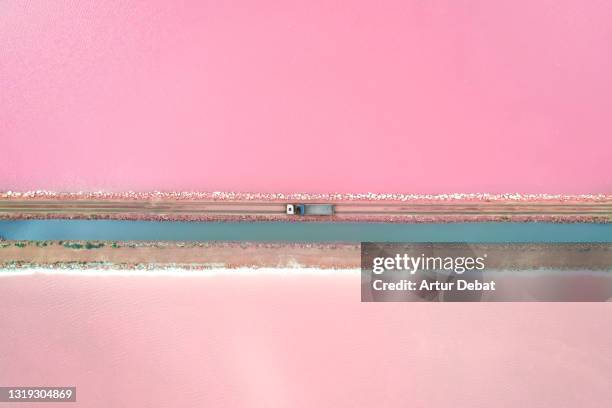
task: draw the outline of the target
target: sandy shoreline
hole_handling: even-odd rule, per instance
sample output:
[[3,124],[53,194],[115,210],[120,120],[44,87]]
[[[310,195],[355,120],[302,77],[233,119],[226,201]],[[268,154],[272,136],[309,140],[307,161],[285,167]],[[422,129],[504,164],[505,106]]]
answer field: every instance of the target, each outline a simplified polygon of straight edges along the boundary
[[[531,195],[509,194],[498,195],[482,194],[416,195],[390,194],[295,194],[176,192],[172,193],[152,192],[145,193],[125,192],[120,193],[94,192],[62,193],[43,191],[0,193],[0,219],[94,219],[180,221],[223,221],[238,222],[269,221],[304,222],[373,222],[406,223],[491,222],[543,222],[566,223],[579,222],[606,223],[612,221],[612,195]],[[333,216],[287,216],[284,211],[284,203],[319,202],[334,204],[336,209]]]
[[148,269],[161,268],[205,269],[214,268],[291,268],[305,267],[325,269],[354,269],[360,266],[360,244],[257,243],[211,242],[113,242],[61,241],[0,241],[0,268],[23,268],[40,266],[64,268],[134,268],[143,267]]
[[[15,269],[43,266],[61,268],[101,268],[118,269],[143,268],[147,269],[166,268],[199,269],[222,268],[300,268],[337,269],[359,269],[361,264],[361,244],[341,243],[327,244],[317,243],[195,242],[47,241],[0,241],[0,268]],[[600,243],[580,243],[560,244],[531,243],[527,244],[469,244],[470,249],[489,254],[488,268],[504,270],[523,270],[546,268],[560,270],[566,269],[609,270],[612,264],[612,244]],[[448,244],[433,244],[449,250],[453,246]],[[465,251],[464,245],[459,245],[458,251]]]

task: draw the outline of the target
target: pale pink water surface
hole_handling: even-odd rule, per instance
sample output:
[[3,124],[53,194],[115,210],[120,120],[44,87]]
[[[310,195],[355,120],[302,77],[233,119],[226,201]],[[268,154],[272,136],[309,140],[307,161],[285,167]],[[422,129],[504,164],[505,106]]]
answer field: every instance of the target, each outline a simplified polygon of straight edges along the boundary
[[[251,2],[165,1],[0,2],[0,190],[181,190],[446,193],[451,192],[612,193],[612,2],[555,0],[521,1]],[[29,276],[0,278],[0,385],[76,385],[82,407],[400,407],[494,406],[503,407],[605,407],[612,401],[612,324],[609,304],[360,304],[358,276],[175,278]]]
[[1,2],[0,16],[0,190],[180,190],[445,193],[450,192],[612,193],[612,3],[604,1],[556,0],[520,1],[305,1],[110,1]]
[[269,276],[165,277],[112,277],[34,276],[0,278],[0,383],[14,385],[77,385],[78,407],[403,407],[606,407],[612,399],[612,331],[607,304],[368,304],[359,302],[359,274],[339,274],[324,276]]

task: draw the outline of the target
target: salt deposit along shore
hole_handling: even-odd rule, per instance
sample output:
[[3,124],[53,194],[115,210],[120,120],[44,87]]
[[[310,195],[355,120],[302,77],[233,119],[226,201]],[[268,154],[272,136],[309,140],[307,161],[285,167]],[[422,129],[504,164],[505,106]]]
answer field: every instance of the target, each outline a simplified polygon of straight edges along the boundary
[[[45,219],[49,218],[78,219],[167,220],[202,221],[327,221],[350,222],[397,222],[402,223],[435,222],[506,221],[526,222],[531,221],[564,222],[610,222],[612,218],[612,195],[601,194],[597,195],[448,194],[434,195],[374,194],[307,194],[299,193],[289,194],[198,192],[103,193],[99,192],[61,193],[44,191],[18,192],[8,191],[0,194],[0,219]],[[298,216],[285,214],[285,206],[290,203],[326,203],[334,205],[334,214],[330,216]]]
[[[244,268],[307,268],[330,269],[359,269],[361,265],[360,245],[355,243],[272,243],[250,242],[172,242],[72,241],[6,241],[0,241],[0,268],[19,269],[41,266],[68,269],[95,268],[110,269],[152,269],[167,268],[200,269],[223,268],[231,269]],[[514,243],[510,244],[469,244],[473,251],[487,254],[487,269],[506,271],[545,270],[587,270],[606,271],[612,268],[612,243],[568,243],[558,244],[536,243]],[[449,246],[441,243],[432,245]]]

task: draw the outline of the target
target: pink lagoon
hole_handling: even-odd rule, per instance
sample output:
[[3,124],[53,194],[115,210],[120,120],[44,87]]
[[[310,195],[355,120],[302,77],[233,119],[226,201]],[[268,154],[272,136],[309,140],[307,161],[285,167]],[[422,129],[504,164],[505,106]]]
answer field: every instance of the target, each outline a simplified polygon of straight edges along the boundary
[[[612,3],[574,0],[501,1],[277,2],[148,1],[4,2],[0,5],[0,192],[43,190],[60,192],[191,191],[209,192],[449,194],[453,193],[612,194]],[[102,273],[74,270],[0,271],[0,386],[77,386],[77,406],[88,407],[449,407],[604,407],[612,400],[612,311],[607,303],[502,303],[498,304],[360,303],[358,270],[308,271],[292,268],[244,275],[220,268],[215,275]]]
[[246,276],[223,270],[215,276],[136,276],[27,275],[0,278],[0,325],[3,329],[0,380],[4,384],[76,385],[77,405],[86,407],[179,406],[267,407],[440,406],[480,406],[595,407],[612,398],[609,381],[612,370],[612,333],[607,322],[607,304],[505,304],[359,303],[359,272],[340,271],[323,274],[292,271]]

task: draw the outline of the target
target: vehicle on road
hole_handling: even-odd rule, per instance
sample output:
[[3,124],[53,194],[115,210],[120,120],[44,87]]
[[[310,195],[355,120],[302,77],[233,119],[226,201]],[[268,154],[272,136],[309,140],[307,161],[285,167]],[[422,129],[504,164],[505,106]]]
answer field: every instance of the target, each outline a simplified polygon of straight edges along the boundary
[[333,204],[287,204],[286,209],[286,215],[295,215],[304,216],[308,215],[319,216],[331,216],[334,212],[334,208]]

